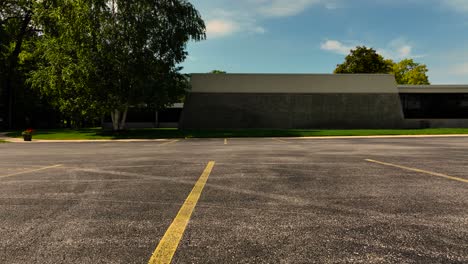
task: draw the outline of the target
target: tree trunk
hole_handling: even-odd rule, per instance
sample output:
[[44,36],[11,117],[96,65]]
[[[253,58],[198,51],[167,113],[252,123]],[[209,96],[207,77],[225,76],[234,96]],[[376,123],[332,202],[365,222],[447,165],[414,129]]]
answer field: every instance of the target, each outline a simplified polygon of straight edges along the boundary
[[156,109],[155,114],[155,128],[159,128],[159,113]]
[[126,106],[123,112],[117,109],[111,112],[111,116],[113,128],[114,131],[120,131],[125,129],[126,121],[128,110],[128,106]]
[[111,114],[112,122],[113,126],[113,130],[116,131],[120,130],[119,129],[120,117],[120,111],[117,109],[115,109]]
[[128,110],[128,106],[126,106],[120,122],[119,129],[119,130],[123,130],[125,129],[126,121]]

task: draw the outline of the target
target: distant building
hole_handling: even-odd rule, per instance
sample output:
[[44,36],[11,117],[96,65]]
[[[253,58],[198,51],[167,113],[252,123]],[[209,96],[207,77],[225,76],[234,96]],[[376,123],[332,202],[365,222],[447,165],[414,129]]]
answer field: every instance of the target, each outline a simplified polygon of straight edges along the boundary
[[192,90],[185,103],[179,127],[185,129],[262,128],[283,129],[344,128],[342,129],[387,128],[463,127],[468,127],[468,85],[398,86],[393,76],[384,74],[226,74],[219,75],[207,74],[193,74],[191,78]]
[[[182,111],[184,104],[182,103],[177,103],[166,109],[161,111],[157,111],[145,108],[130,108],[127,115],[127,120],[126,124],[127,128],[176,128],[179,126],[179,122]],[[112,128],[112,123],[110,115],[106,115],[102,123],[102,127],[107,128]]]
[[435,85],[417,86],[398,86],[398,89],[404,115],[407,126],[414,127],[468,127],[468,85]]

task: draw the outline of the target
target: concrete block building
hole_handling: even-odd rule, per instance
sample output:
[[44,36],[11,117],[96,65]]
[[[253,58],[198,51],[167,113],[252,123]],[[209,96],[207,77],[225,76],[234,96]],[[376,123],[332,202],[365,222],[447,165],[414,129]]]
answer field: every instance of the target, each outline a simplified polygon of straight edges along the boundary
[[394,76],[385,74],[345,74],[341,75],[331,74],[193,74],[191,78],[192,90],[185,102],[179,126],[184,129],[226,129],[259,128],[286,129],[311,129],[315,128],[326,129],[338,128],[346,129],[386,128],[451,127],[468,127],[468,86],[397,86]]

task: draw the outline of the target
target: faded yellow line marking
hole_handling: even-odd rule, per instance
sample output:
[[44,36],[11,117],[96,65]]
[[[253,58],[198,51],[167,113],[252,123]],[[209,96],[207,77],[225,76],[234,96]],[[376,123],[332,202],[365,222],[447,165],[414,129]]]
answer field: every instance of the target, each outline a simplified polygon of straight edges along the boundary
[[283,140],[275,138],[272,138],[272,139],[283,143],[287,143],[289,144],[292,143],[284,140]]
[[151,264],[167,264],[171,262],[179,243],[184,233],[193,211],[201,195],[203,189],[215,164],[215,161],[210,161],[200,177],[193,188],[191,192],[180,209],[177,215],[169,227],[153,253],[148,263]]
[[228,139],[226,137],[224,140],[224,145],[227,145],[228,143]]
[[430,175],[435,176],[441,177],[452,180],[468,183],[468,179],[465,179],[448,175],[440,173],[428,171],[420,169],[403,166],[395,164],[378,161],[370,159],[366,159],[366,161],[374,163],[383,165],[388,166],[394,167],[402,169]]
[[30,173],[40,171],[55,168],[63,166],[61,165],[53,165],[55,166],[50,166],[44,167],[37,169],[24,171],[10,174],[5,175],[1,175],[0,178],[4,178],[13,176],[17,176],[18,175]]
[[180,140],[174,140],[164,143],[159,144],[159,146],[166,145],[178,142]]

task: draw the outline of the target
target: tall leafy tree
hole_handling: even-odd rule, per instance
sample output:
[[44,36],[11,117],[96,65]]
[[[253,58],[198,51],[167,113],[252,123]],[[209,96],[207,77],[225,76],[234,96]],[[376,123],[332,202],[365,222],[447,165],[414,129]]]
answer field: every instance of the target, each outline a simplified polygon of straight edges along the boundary
[[338,65],[334,72],[339,74],[348,73],[389,73],[391,70],[391,65],[381,55],[377,53],[374,49],[363,46],[359,46],[352,50],[351,50],[350,54],[346,57],[343,63]]
[[343,63],[338,65],[334,72],[335,73],[375,73],[394,74],[398,84],[423,85],[430,84],[427,74],[428,70],[426,65],[414,62],[414,59],[404,59],[397,63],[389,59],[386,59],[375,51],[374,49],[363,46],[352,50]]
[[39,24],[43,32],[42,40],[38,45],[36,52],[40,58],[38,69],[32,73],[30,81],[33,87],[43,95],[51,100],[52,104],[70,120],[73,126],[80,126],[83,121],[92,119],[101,115],[105,108],[104,103],[100,101],[99,94],[104,87],[100,87],[102,78],[107,76],[98,76],[97,67],[97,62],[101,60],[99,52],[100,23],[105,20],[104,12],[107,7],[104,1],[66,0],[64,1],[45,1],[36,4],[34,21]]
[[1,81],[0,86],[0,98],[2,98],[3,104],[7,106],[7,119],[8,127],[11,128],[14,126],[14,113],[15,95],[18,89],[23,84],[17,80],[21,78],[21,73],[18,69],[20,55],[23,50],[25,43],[32,38],[36,38],[37,34],[32,24],[33,6],[35,1],[31,0],[4,0],[0,2],[0,77]]
[[427,75],[428,70],[425,64],[416,63],[413,59],[405,59],[393,65],[393,72],[395,76],[396,80],[398,84],[421,85],[430,85],[429,79]]
[[31,79],[33,85],[47,95],[53,98],[56,105],[64,112],[72,113],[78,117],[82,117],[106,112],[111,114],[114,130],[124,129],[128,106],[143,104],[158,108],[163,108],[177,101],[185,92],[188,87],[187,78],[180,73],[180,68],[176,66],[184,61],[187,55],[186,45],[189,40],[199,41],[205,38],[205,25],[197,10],[187,0],[63,0],[46,2],[38,5],[37,20],[44,30],[44,40],[41,45],[40,51],[43,56],[43,63]]

